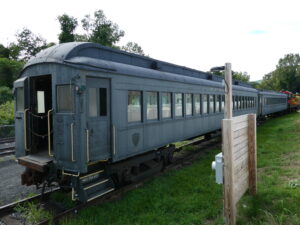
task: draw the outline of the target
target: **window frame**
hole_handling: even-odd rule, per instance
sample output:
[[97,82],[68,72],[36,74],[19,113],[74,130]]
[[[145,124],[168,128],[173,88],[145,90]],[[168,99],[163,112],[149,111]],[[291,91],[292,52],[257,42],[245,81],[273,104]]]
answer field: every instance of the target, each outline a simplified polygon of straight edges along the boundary
[[[185,116],[190,117],[192,117],[194,115],[193,108],[194,110],[193,103],[193,94],[191,93],[186,93],[184,94],[185,98],[184,104],[185,110],[184,109],[185,113]],[[191,99],[191,110],[190,114],[187,114],[187,96],[190,95]]]
[[[161,117],[160,115],[161,120],[172,120],[173,116],[173,93],[171,92],[161,92],[159,93],[160,97],[160,104],[159,102],[160,108],[160,113]],[[163,95],[165,94],[169,94],[170,98],[170,117],[164,117],[163,112]]]
[[[201,104],[202,106],[201,101],[201,94],[197,93],[194,93],[193,96],[193,112],[194,112],[193,114],[194,116],[198,116],[202,115],[202,109]],[[200,97],[199,98],[199,113],[196,112],[196,96]]]
[[[174,116],[177,120],[179,118],[183,118],[185,113],[184,110],[184,105],[185,107],[184,100],[184,94],[179,92],[175,92],[174,95],[174,108],[175,106],[174,112],[175,110],[174,115]],[[182,111],[181,115],[176,115],[176,95],[181,95],[181,106],[182,110],[180,111]]]
[[[204,115],[209,115],[209,103],[208,98],[209,100],[209,95],[207,94],[203,94],[202,97],[201,101],[202,107],[201,106],[202,112],[201,114]],[[205,105],[204,98],[206,98],[206,103]],[[206,112],[204,112],[204,109],[206,109]]]
[[[17,109],[15,109],[17,113],[23,113],[25,110],[25,89],[22,85],[21,87],[17,87],[16,90],[15,94],[16,98],[16,104],[15,102],[16,108]],[[21,91],[22,94],[22,98],[23,100],[21,106],[23,107],[19,107],[19,102],[20,104],[19,98],[20,96],[18,95],[19,91],[20,91]],[[22,91],[20,90],[21,89],[22,89]]]
[[[55,98],[56,104],[55,103],[56,109],[56,113],[61,114],[74,114],[76,110],[76,104],[75,95],[76,97],[75,93],[76,93],[75,89],[75,85],[69,83],[67,84],[57,84],[56,87],[56,100]],[[73,101],[73,107],[71,111],[59,111],[58,102],[58,87],[60,87],[61,86],[69,86],[73,87],[73,96],[71,96]]]
[[[127,123],[130,124],[140,124],[144,122],[143,109],[144,111],[143,102],[144,104],[143,97],[144,92],[140,90],[127,90]],[[138,122],[137,120],[133,121],[129,121],[129,92],[139,92],[140,94],[140,119]]]
[[[157,91],[145,91],[145,101],[146,99],[145,104],[145,121],[153,122],[155,121],[159,121],[160,116],[159,109],[160,102],[159,101],[159,92]],[[148,93],[155,93],[156,95],[156,118],[154,119],[148,119]]]

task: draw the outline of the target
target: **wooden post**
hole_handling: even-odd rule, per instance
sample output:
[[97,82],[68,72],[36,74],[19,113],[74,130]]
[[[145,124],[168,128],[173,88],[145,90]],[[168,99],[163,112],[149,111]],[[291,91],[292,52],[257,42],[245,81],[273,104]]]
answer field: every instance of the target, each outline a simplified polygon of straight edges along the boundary
[[249,189],[251,194],[256,194],[257,185],[256,184],[256,138],[256,115],[254,114],[237,116],[238,117],[232,117],[233,114],[232,109],[233,104],[232,101],[232,88],[231,67],[231,63],[226,63],[225,68],[225,118],[222,122],[222,148],[224,164],[224,184],[223,188],[224,200],[224,213],[226,225],[236,225],[236,219],[237,209],[236,205],[245,192]]
[[231,64],[226,62],[225,67],[225,97],[224,118],[225,118],[222,122],[222,132],[223,148],[222,148],[224,160],[224,184],[223,188],[224,196],[224,212],[225,220],[226,224],[235,225],[236,210],[233,192],[234,185],[233,174],[233,155],[232,151],[233,145],[232,147],[233,142],[232,115],[232,83]]
[[256,172],[257,164],[256,159],[257,155],[256,150],[256,114],[249,114],[248,117],[248,159],[249,179],[249,190],[252,195],[255,195],[257,190],[257,170]]
[[234,187],[233,164],[233,155],[232,151],[233,147],[233,129],[232,125],[233,125],[232,119],[224,119],[222,122],[222,132],[223,146],[224,170],[224,183],[223,187],[224,197],[224,209],[225,223],[228,225],[235,225],[236,221],[235,222],[236,216],[236,208],[234,196]]
[[227,119],[231,119],[232,117],[232,81],[231,64],[232,63],[226,63],[225,66],[225,107],[224,111],[225,115],[224,118]]

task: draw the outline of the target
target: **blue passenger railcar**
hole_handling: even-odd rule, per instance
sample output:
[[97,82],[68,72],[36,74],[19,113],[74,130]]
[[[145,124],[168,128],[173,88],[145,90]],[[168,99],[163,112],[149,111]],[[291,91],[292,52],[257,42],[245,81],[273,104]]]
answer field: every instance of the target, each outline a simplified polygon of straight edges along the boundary
[[257,115],[262,116],[266,116],[275,113],[279,112],[286,111],[288,107],[288,98],[287,94],[282,93],[278,92],[270,91],[259,91],[259,106]]
[[[146,172],[154,165],[171,161],[174,148],[171,143],[202,135],[220,129],[224,106],[224,88],[221,77],[145,57],[132,54],[90,43],[66,43],[44,50],[26,64],[19,79],[14,83],[16,100],[16,153],[19,163],[27,167],[22,177],[22,184],[39,184],[56,181],[63,186],[67,185],[73,188],[73,198],[85,201],[93,199],[114,189],[115,183],[121,183]],[[233,86],[234,116],[258,111],[258,91],[250,86],[241,84]]]

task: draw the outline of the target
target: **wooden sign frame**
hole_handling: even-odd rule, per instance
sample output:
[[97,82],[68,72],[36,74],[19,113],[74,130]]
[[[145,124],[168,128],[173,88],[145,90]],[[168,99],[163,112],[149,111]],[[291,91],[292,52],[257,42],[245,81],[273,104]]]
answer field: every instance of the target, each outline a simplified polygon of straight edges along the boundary
[[256,114],[250,114],[232,117],[232,92],[231,69],[231,64],[227,63],[225,66],[225,118],[222,122],[222,148],[224,164],[224,215],[226,224],[231,225],[236,225],[236,220],[237,210],[236,205],[240,199],[248,189],[251,194],[256,194],[257,188],[257,179],[256,144]]

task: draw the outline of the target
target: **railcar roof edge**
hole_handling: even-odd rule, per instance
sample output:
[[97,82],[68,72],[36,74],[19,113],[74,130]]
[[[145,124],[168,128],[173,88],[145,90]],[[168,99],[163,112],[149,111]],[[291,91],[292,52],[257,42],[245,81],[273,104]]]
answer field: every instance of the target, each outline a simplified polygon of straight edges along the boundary
[[[44,50],[39,53],[34,57],[28,61],[23,70],[35,64],[46,63],[60,63],[64,64],[72,61],[72,58],[79,57],[88,57],[94,59],[103,60],[135,66],[173,74],[177,74],[182,76],[191,77],[214,81],[218,82],[222,82],[223,77],[211,74],[201,71],[165,62],[148,57],[122,51],[94,43],[84,42],[71,42],[53,46]],[[232,82],[239,86],[247,87],[248,88],[252,88],[252,86],[243,82],[237,81]]]

